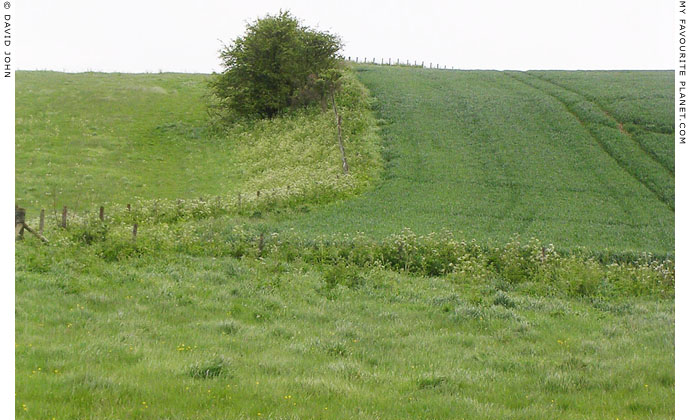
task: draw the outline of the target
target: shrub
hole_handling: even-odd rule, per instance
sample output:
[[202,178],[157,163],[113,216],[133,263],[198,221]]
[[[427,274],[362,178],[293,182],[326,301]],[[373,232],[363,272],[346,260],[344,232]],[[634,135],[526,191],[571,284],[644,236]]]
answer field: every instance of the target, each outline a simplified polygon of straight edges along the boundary
[[221,50],[220,56],[224,70],[221,74],[215,74],[210,84],[214,96],[217,102],[212,107],[214,114],[224,122],[232,121],[238,117],[272,117],[292,105],[301,105],[313,102],[318,99],[323,100],[329,85],[322,77],[335,68],[339,57],[337,54],[342,45],[339,36],[330,33],[317,31],[304,26],[288,12],[281,12],[274,16],[268,15],[247,25],[246,33]]

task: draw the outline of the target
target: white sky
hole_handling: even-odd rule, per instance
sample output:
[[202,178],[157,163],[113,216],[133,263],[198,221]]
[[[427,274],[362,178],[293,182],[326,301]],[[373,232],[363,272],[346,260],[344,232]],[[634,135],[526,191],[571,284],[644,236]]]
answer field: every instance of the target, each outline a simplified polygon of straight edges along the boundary
[[345,43],[344,56],[352,56],[417,60],[468,69],[670,69],[674,66],[674,2],[670,0],[614,0],[432,1],[322,1],[142,0],[28,0],[14,0],[12,6],[17,69],[81,70],[133,72],[156,71],[204,72],[220,71],[218,53],[222,41],[230,41],[244,32],[245,23],[267,13],[276,14],[280,8],[289,10],[307,25],[340,33]]

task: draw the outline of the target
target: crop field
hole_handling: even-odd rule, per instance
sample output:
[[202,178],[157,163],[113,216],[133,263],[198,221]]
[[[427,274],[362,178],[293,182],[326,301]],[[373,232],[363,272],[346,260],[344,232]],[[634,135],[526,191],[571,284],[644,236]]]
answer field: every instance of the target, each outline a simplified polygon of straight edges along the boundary
[[[479,71],[432,71],[405,68],[368,66],[360,68],[359,76],[378,100],[378,111],[385,122],[382,133],[384,143],[385,179],[378,187],[352,200],[330,206],[317,214],[312,213],[293,222],[296,229],[321,233],[359,231],[376,236],[384,236],[408,227],[419,234],[448,229],[468,239],[504,242],[515,233],[553,243],[560,248],[584,247],[594,250],[635,251],[668,253],[674,250],[673,172],[663,163],[673,159],[673,145],[669,136],[658,138],[659,160],[642,148],[636,139],[621,131],[613,118],[585,98],[543,80],[552,72],[539,73],[539,77],[524,73]],[[651,128],[654,120],[667,128],[669,115],[673,117],[667,72],[643,73],[641,81],[651,97],[661,99],[644,102],[627,90],[616,91],[604,85],[610,96],[600,100],[627,125],[626,113],[636,108],[624,105],[630,96]],[[617,80],[617,72],[606,72],[608,80]]]
[[620,72],[559,72],[555,71],[545,72],[534,71],[529,73],[583,96],[609,114],[640,144],[641,148],[673,172],[674,168],[674,154],[673,139],[674,129],[672,107],[674,96],[672,88],[673,73],[664,71],[646,72],[642,71]]
[[[338,100],[350,173],[343,176],[333,114],[317,106],[258,122],[242,122],[224,131],[212,126],[206,113],[208,75],[21,72],[17,74],[16,202],[27,209],[29,226],[38,227],[38,211],[46,209],[45,244],[27,232],[16,244],[15,265],[15,415],[20,419],[546,419],[674,419],[674,349],[674,223],[671,72],[533,72],[443,71],[364,65],[347,72]],[[58,226],[61,206],[70,208],[65,228]]]

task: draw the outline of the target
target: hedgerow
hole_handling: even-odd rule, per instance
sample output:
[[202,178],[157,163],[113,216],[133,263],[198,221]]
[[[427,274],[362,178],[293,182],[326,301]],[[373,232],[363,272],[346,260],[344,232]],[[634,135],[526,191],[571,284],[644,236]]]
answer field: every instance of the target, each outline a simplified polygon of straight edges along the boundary
[[675,264],[672,257],[640,254],[635,258],[628,254],[620,261],[604,262],[594,254],[558,252],[552,244],[544,244],[534,238],[524,241],[517,235],[503,245],[486,246],[474,241],[459,240],[450,232],[419,235],[407,230],[377,241],[363,234],[326,236],[306,238],[293,231],[276,232],[259,223],[238,222],[228,217],[218,217],[172,224],[162,223],[144,226],[134,238],[127,223],[87,223],[77,228],[54,232],[59,237],[46,246],[36,240],[27,239],[17,260],[18,265],[32,271],[44,271],[47,260],[41,255],[50,254],[57,259],[77,255],[89,255],[94,258],[112,262],[147,256],[183,255],[267,259],[292,263],[300,262],[325,268],[326,283],[332,287],[339,284],[354,288],[363,281],[360,272],[376,268],[410,273],[422,276],[447,276],[455,282],[499,282],[515,288],[523,288],[540,295],[564,295],[590,298],[629,295],[674,296]]

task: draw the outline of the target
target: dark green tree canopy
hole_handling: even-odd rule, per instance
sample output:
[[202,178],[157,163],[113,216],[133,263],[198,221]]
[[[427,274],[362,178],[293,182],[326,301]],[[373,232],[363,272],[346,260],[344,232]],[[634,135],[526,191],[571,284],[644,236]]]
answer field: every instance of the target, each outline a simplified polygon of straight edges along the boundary
[[317,100],[323,100],[325,93],[318,82],[323,74],[336,67],[340,57],[338,53],[343,44],[337,35],[312,29],[304,26],[288,12],[281,11],[276,16],[268,15],[247,25],[245,34],[221,50],[220,55],[224,69],[222,73],[214,75],[211,84],[212,91],[217,100],[215,109],[227,117],[237,116],[260,117],[272,117],[288,107],[304,105]]

